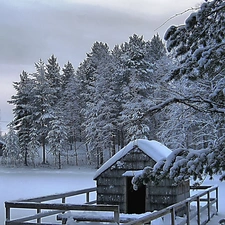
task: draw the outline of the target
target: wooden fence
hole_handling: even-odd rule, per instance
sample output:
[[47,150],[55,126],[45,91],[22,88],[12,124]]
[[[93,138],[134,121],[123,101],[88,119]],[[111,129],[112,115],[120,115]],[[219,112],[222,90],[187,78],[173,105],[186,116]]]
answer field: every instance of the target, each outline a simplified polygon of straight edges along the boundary
[[[40,225],[49,225],[49,223],[41,223],[41,218],[42,218],[63,213],[69,210],[96,211],[107,211],[114,212],[113,222],[119,224],[120,222],[119,206],[111,205],[91,205],[97,202],[95,200],[90,202],[90,196],[89,196],[91,192],[96,192],[96,188],[90,188],[81,190],[69,192],[61,194],[58,194],[35,198],[28,199],[17,201],[5,202],[6,214],[6,218],[5,225],[20,225],[24,224],[29,225],[33,224]],[[194,218],[197,218],[197,224],[200,225],[206,224],[210,219],[213,216],[214,212],[211,212],[211,206],[215,204],[216,214],[218,211],[218,186],[199,186],[191,189],[201,190],[200,192],[181,202],[172,205],[159,211],[153,213],[130,222],[124,223],[126,225],[134,225],[151,224],[152,221],[160,218],[166,215],[170,214],[170,224],[168,220],[168,224],[175,225],[190,225],[190,221]],[[11,219],[11,208],[22,209],[36,209],[36,214],[17,219]],[[66,203],[66,198],[73,196],[81,195],[82,194],[86,194],[86,199],[85,204],[80,205],[74,204],[70,204]],[[176,211],[181,207],[186,207],[187,211],[186,216],[183,220],[178,223],[176,221]],[[44,202],[57,199],[61,199],[61,203],[42,203]],[[203,221],[201,219],[201,213],[207,211],[207,219]],[[190,205],[194,203],[196,204],[196,210],[193,212],[190,211]],[[36,223],[28,222],[32,220],[36,220]],[[41,211],[43,210],[50,210],[48,211]],[[66,221],[62,221],[63,224]]]
[[[90,207],[93,205],[86,205],[88,204],[92,204],[96,203],[96,200],[92,201],[90,201],[90,193],[92,192],[96,192],[96,187],[92,188],[84,189],[81,190],[68,192],[66,193],[50,195],[41,197],[26,199],[18,201],[15,201],[5,202],[6,216],[6,218],[5,225],[9,225],[14,224],[18,225],[23,224],[40,224],[44,225],[46,223],[41,223],[41,218],[42,218],[54,215],[70,210],[84,210],[85,208],[90,210],[94,210],[94,209]],[[14,209],[12,208],[23,209],[35,209],[37,214],[29,216],[17,219],[11,219],[11,209]],[[75,196],[83,194],[87,195],[86,196],[86,200],[85,202],[86,206],[84,205],[66,204],[66,198]],[[61,203],[44,203],[42,202],[50,201],[52,200],[61,200]],[[27,223],[27,221],[35,220],[38,222],[36,223]],[[42,209],[46,209],[51,210],[46,212],[41,212]],[[101,212],[102,208],[100,205],[99,209]]]

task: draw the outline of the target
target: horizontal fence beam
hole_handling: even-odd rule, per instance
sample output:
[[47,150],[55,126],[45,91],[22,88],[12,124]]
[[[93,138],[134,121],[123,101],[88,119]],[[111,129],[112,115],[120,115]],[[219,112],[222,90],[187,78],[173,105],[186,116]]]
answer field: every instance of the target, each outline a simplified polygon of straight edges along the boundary
[[190,189],[198,190],[202,190],[200,189],[204,190],[209,188],[213,186],[204,185],[200,185],[202,186],[190,186]]
[[5,202],[5,206],[9,208],[16,208],[39,209],[50,209],[66,211],[70,210],[74,210],[101,211],[118,211],[118,205],[103,205],[99,204],[97,205],[79,204],[75,204],[57,203],[41,203],[23,202]]
[[[119,222],[119,206],[117,205],[86,205],[88,204],[78,205],[61,203],[57,204],[45,203],[41,203],[21,202],[6,202],[6,207],[12,208],[29,209],[52,209],[57,211],[44,212],[36,214],[31,216],[25,217],[22,218],[9,221],[6,222],[6,225],[15,224],[22,224],[25,222],[32,220],[41,218],[52,215],[70,210],[92,211],[100,211],[113,212],[114,214],[114,222],[120,223]],[[26,223],[24,223],[24,224],[28,224]]]

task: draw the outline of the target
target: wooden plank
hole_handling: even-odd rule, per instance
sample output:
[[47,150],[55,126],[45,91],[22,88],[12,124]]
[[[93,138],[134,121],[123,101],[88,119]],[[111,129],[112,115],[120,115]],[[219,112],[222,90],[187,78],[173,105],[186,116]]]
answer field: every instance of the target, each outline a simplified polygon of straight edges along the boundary
[[24,202],[5,202],[6,207],[11,208],[19,208],[38,209],[53,209],[66,211],[71,210],[81,210],[100,211],[118,211],[118,205],[103,205],[97,204],[99,205],[80,204],[70,204],[52,203],[42,203]]
[[[208,200],[207,198],[202,198],[201,197],[200,202],[208,202]],[[210,198],[209,200],[211,201],[215,201],[215,198]]]
[[200,185],[202,186],[190,186],[190,189],[197,190],[202,190],[207,189],[213,186],[204,186]]
[[96,204],[98,202],[95,200],[87,202],[84,204]]

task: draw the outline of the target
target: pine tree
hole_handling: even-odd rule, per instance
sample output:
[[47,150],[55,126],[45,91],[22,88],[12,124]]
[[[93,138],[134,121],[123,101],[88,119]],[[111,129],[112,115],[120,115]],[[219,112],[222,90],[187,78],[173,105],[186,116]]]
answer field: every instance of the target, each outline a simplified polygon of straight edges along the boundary
[[27,167],[28,163],[28,151],[29,153],[28,143],[30,140],[30,131],[32,126],[33,114],[33,110],[32,106],[33,100],[33,94],[32,96],[34,84],[32,80],[28,77],[28,75],[24,70],[20,76],[20,82],[14,82],[14,87],[17,91],[16,95],[12,96],[12,100],[9,101],[9,103],[15,105],[15,108],[13,109],[14,117],[12,124],[13,124],[15,130],[17,130],[19,139],[19,143],[24,160],[24,163]]
[[66,63],[62,69],[63,73],[62,76],[62,86],[64,90],[65,88],[68,84],[71,78],[74,77],[75,73],[73,66],[69,61],[67,64]]
[[37,72],[32,74],[33,79],[35,83],[35,85],[33,89],[33,102],[32,100],[33,106],[32,104],[34,118],[33,119],[33,131],[37,132],[36,136],[40,139],[38,140],[41,144],[42,148],[42,163],[46,165],[46,138],[50,128],[49,129],[49,124],[50,122],[53,118],[53,107],[57,100],[57,96],[55,94],[55,90],[51,85],[46,77],[46,70],[44,62],[41,59],[39,62],[35,64],[35,65]]
[[[102,145],[102,140],[104,139],[103,132],[103,125],[99,124],[101,111],[101,107],[99,107],[99,103],[102,102],[98,93],[99,84],[98,83],[101,78],[99,77],[105,76],[102,74],[103,64],[107,68],[108,61],[109,57],[109,48],[107,44],[96,42],[93,46],[91,52],[87,56],[86,64],[90,67],[91,71],[89,70],[86,76],[87,85],[86,86],[87,93],[89,94],[88,99],[86,103],[86,107],[84,109],[85,121],[84,126],[85,124],[85,130],[87,141],[91,147],[91,148],[96,150],[97,162],[98,168],[103,162],[103,151],[104,145]],[[105,85],[102,82],[101,85]],[[86,71],[88,69],[86,66]]]
[[4,147],[3,156],[2,162],[8,165],[12,165],[14,166],[18,163],[20,163],[20,159],[22,162],[23,158],[21,156],[21,151],[19,145],[19,140],[17,135],[12,125],[12,123],[9,127],[9,132],[7,133],[6,140],[6,146]]
[[45,73],[46,79],[47,79],[51,89],[55,92],[55,96],[58,98],[55,98],[55,103],[57,103],[57,101],[61,96],[62,82],[62,75],[60,73],[60,67],[58,63],[57,62],[57,58],[53,55],[48,59],[48,63],[46,65],[46,69]]
[[122,46],[123,50],[122,61],[124,67],[123,76],[123,86],[122,91],[123,103],[122,107],[123,107],[121,114],[122,114],[122,120],[124,125],[124,129],[127,131],[126,136],[126,143],[133,139],[140,138],[148,138],[150,128],[147,120],[141,118],[147,107],[154,104],[150,96],[153,91],[152,81],[154,68],[153,64],[145,59],[146,51],[146,44],[142,36],[133,35],[129,40],[129,42]]
[[146,56],[144,57],[148,58],[149,61],[153,63],[158,60],[159,60],[166,55],[166,49],[164,44],[162,40],[159,35],[158,33],[156,36],[155,34],[151,40],[146,42]]

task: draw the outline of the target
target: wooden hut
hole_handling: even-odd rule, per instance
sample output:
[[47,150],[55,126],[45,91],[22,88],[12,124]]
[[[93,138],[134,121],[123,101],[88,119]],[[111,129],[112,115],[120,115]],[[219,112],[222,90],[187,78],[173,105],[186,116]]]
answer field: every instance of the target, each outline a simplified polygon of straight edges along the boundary
[[159,210],[177,202],[184,200],[190,196],[189,181],[184,182],[174,186],[174,181],[169,179],[163,180],[157,185],[149,184],[139,187],[137,191],[134,190],[131,181],[132,178],[135,173],[147,166],[153,167],[158,161],[168,156],[172,152],[167,147],[154,140],[150,141],[143,139],[139,139],[131,142],[112,157],[97,170],[94,178],[97,182],[97,204],[105,204],[120,205],[120,213],[143,213],[149,211]]

